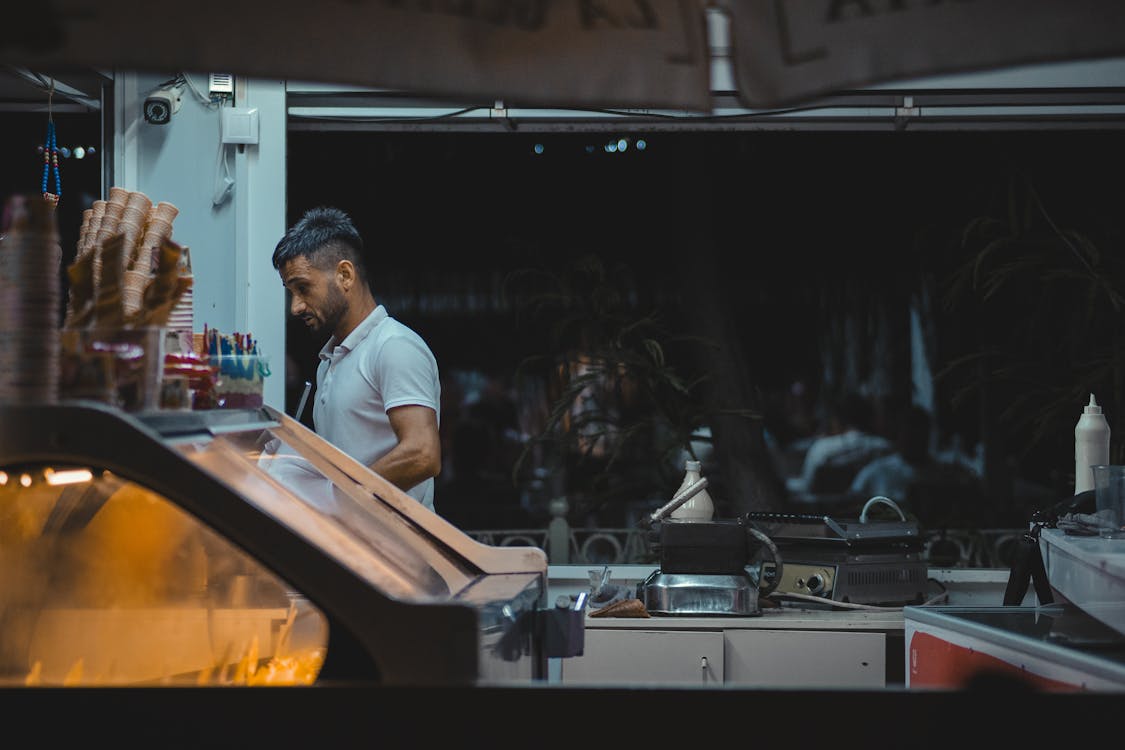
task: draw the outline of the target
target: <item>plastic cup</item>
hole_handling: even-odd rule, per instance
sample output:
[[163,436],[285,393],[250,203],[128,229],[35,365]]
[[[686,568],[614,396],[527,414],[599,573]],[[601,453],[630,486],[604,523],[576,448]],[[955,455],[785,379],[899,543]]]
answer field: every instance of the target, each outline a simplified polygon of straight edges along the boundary
[[1096,508],[1098,517],[1104,522],[1100,534],[1102,538],[1125,539],[1125,465],[1092,465],[1094,479]]

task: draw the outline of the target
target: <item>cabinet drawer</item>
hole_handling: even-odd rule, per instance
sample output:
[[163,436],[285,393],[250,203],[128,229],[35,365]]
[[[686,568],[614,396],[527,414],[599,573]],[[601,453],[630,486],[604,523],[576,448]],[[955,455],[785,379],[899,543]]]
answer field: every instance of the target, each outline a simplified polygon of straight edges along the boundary
[[727,683],[768,687],[799,687],[806,688],[831,687],[881,688],[886,686],[885,634],[868,632],[745,629],[725,631],[725,674]]
[[613,684],[718,685],[724,682],[724,650],[723,633],[715,631],[659,631],[586,629],[583,656],[563,659],[561,679],[564,684]]

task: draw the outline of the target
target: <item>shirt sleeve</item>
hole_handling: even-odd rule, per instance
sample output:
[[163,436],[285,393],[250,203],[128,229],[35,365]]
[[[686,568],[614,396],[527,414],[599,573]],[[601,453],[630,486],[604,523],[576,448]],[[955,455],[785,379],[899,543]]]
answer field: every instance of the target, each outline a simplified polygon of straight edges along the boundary
[[849,492],[856,493],[866,494],[870,493],[869,483],[875,472],[874,462],[869,462],[860,469],[852,481]]
[[803,486],[806,490],[811,486],[814,475],[824,459],[824,455],[825,447],[823,438],[819,438],[811,443],[806,453],[803,463],[800,479]]
[[384,409],[389,410],[395,407],[409,405],[419,405],[428,407],[437,411],[440,397],[436,361],[427,347],[422,343],[407,336],[394,336],[386,341],[379,352],[376,370],[378,385],[383,397]]

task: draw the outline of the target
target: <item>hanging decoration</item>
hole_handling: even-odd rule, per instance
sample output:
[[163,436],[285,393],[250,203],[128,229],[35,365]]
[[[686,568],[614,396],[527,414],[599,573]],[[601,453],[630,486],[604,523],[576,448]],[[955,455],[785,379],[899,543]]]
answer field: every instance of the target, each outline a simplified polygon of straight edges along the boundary
[[[43,151],[44,162],[42,174],[41,187],[43,196],[53,206],[57,206],[61,196],[61,181],[58,160],[58,151],[55,124],[53,120],[52,101],[53,103],[54,81],[52,77],[48,94],[48,120],[46,138]],[[48,190],[49,178],[53,176],[54,180],[54,193]]]
[[[83,146],[79,145],[74,147],[60,146],[57,147],[59,157],[64,159],[73,158],[80,160],[87,157],[94,157],[97,153],[97,148],[94,146]],[[37,144],[36,149],[38,154],[43,155],[45,150],[44,144]]]

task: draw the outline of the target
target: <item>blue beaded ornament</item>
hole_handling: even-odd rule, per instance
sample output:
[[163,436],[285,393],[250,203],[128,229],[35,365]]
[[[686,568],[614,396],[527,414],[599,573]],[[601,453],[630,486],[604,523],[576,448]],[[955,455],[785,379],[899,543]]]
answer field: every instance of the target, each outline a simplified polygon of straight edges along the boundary
[[[42,195],[53,206],[57,206],[61,196],[61,181],[58,160],[59,151],[57,146],[55,125],[51,109],[51,101],[53,97],[54,83],[52,79],[48,102],[48,116],[47,133],[43,151],[44,161],[41,184]],[[54,181],[54,192],[48,192],[48,180],[53,175]]]

